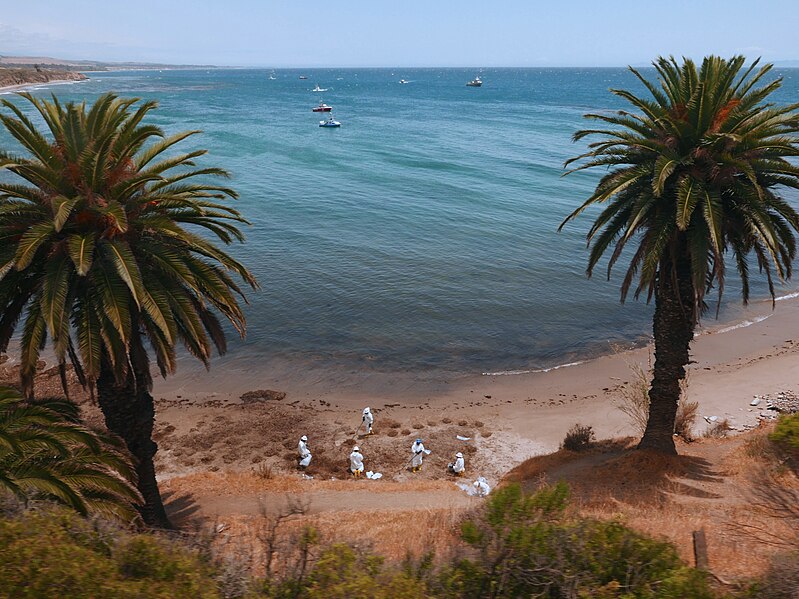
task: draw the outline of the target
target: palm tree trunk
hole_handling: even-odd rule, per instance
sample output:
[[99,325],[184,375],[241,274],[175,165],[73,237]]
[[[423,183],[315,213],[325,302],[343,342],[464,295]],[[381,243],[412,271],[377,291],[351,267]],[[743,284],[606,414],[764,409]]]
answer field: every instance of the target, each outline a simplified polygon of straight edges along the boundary
[[144,504],[138,508],[143,520],[147,525],[162,528],[172,528],[162,501],[155,476],[153,458],[157,450],[157,445],[152,439],[155,412],[153,399],[146,385],[136,384],[141,377],[140,373],[129,372],[124,382],[118,382],[109,362],[104,358],[97,384],[99,405],[104,415],[108,429],[122,438],[136,462],[137,486],[144,500]]
[[679,382],[686,376],[685,367],[689,361],[689,347],[694,335],[696,320],[695,298],[689,259],[684,243],[680,240],[674,269],[671,256],[667,256],[661,261],[655,293],[655,311],[653,321],[653,329],[655,345],[655,360],[653,378],[649,394],[650,404],[647,425],[638,447],[673,454],[677,454],[673,437],[676,414],[681,391]]

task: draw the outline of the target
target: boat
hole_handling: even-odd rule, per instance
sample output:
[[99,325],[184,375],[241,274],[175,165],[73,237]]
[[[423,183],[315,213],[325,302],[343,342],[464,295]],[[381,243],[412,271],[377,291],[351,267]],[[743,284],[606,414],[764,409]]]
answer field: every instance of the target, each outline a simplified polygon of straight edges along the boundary
[[308,78],[307,76],[301,75],[299,77],[300,80],[307,80]]
[[318,84],[310,91],[317,92],[323,92],[328,91],[328,88],[321,88]]
[[271,74],[269,77],[269,80],[274,80],[278,79],[273,75],[275,74]]
[[402,79],[398,81],[400,82],[398,83],[403,84],[408,84],[409,82],[408,80]]
[[483,83],[480,77],[476,76],[474,79],[466,83],[466,86],[471,87],[481,87]]
[[312,108],[313,113],[314,112],[328,112],[332,111],[332,106],[327,105],[322,102],[317,106]]
[[341,123],[335,120],[331,114],[326,121],[320,121],[319,127],[333,128],[337,128],[341,126]]

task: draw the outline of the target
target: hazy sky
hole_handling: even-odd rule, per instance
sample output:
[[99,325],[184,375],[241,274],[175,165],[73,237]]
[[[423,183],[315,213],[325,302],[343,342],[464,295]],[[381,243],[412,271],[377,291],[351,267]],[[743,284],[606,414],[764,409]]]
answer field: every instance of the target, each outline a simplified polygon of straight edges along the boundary
[[665,3],[646,0],[458,0],[341,0],[335,1],[281,0],[31,0],[16,2],[3,0],[0,15],[0,54],[50,55],[59,58],[255,66],[617,66],[647,63],[658,54],[698,57],[708,54],[760,56],[767,60],[799,59],[799,0],[674,0]]

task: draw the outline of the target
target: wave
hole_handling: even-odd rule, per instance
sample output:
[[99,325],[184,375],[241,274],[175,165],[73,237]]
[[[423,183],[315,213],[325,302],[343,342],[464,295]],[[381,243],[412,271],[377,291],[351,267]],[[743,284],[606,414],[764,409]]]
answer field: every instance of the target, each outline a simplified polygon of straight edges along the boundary
[[759,316],[754,318],[750,320],[745,320],[739,323],[720,329],[713,331],[709,331],[706,333],[719,334],[730,332],[741,328],[745,328],[763,321],[771,317],[773,315],[769,314],[767,315]]
[[518,375],[538,373],[545,373],[563,368],[575,366],[585,363],[586,360],[577,361],[563,364],[541,369],[521,370],[515,370],[491,372],[484,372],[480,374],[483,376],[499,376]]
[[799,291],[789,293],[785,295],[781,296],[775,298],[775,301],[781,301],[785,300],[792,299],[799,297]]

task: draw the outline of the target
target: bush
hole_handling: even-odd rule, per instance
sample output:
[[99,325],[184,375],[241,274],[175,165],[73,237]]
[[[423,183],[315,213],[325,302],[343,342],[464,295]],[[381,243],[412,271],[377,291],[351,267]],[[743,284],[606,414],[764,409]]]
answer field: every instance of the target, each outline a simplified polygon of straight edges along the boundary
[[591,426],[575,424],[567,433],[562,443],[562,448],[572,451],[581,451],[587,449],[595,439],[595,434]]
[[568,488],[561,484],[543,489],[532,495],[525,494],[517,484],[501,487],[487,500],[484,511],[479,518],[466,521],[462,526],[462,538],[472,548],[474,555],[460,560],[441,573],[438,584],[446,591],[440,596],[473,597],[599,597],[701,599],[713,597],[703,574],[682,564],[675,549],[669,543],[653,540],[618,523],[567,516]]
[[64,599],[92,597],[213,598],[219,597],[208,566],[193,552],[176,543],[151,534],[130,534],[102,520],[86,520],[60,507],[37,512],[27,511],[13,518],[0,518],[0,597],[19,598],[57,597]]
[[776,443],[784,449],[799,453],[799,413],[791,415],[784,415],[780,417],[774,430],[769,436],[770,440]]

